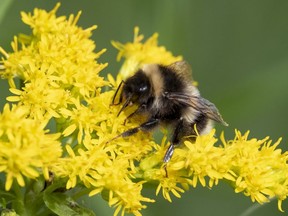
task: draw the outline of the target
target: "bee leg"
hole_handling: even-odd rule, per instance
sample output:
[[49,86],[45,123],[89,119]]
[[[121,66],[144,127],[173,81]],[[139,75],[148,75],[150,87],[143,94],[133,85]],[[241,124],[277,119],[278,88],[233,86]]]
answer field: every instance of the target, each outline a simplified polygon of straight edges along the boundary
[[128,129],[130,130],[125,131],[112,139],[109,141],[107,143],[112,141],[120,137],[128,137],[140,131],[149,131],[153,129],[154,128],[159,125],[160,122],[159,119],[152,118],[147,121],[143,123],[139,126],[134,128]]
[[174,143],[171,143],[166,151],[163,161],[165,163],[167,163],[171,158],[174,152]]
[[140,113],[144,111],[147,107],[147,105],[145,104],[140,105],[133,113],[132,112],[129,116],[128,115],[124,121],[123,125],[125,125],[128,119],[134,116],[135,115]]
[[171,142],[171,143],[166,151],[163,161],[165,163],[164,166],[165,171],[166,175],[167,179],[168,177],[167,164],[170,160],[171,159],[174,152],[174,148],[180,143],[181,139],[185,133],[185,128],[187,125],[182,118],[180,118],[177,124],[172,137]]
[[165,163],[169,162],[173,155],[175,146],[179,144],[184,133],[185,129],[185,124],[183,119],[181,118],[180,118],[177,124],[172,137],[170,146],[168,148],[166,151],[163,161]]

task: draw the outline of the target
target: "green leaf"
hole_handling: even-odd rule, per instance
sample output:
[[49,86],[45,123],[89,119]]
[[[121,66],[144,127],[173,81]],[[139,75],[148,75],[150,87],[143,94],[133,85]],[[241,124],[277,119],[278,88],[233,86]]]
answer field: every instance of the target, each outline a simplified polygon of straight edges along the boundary
[[1,204],[1,200],[6,200],[6,202],[10,201],[15,199],[15,195],[11,192],[3,191],[5,190],[0,190],[0,202]]
[[95,215],[92,211],[81,206],[70,197],[63,193],[57,192],[54,192],[50,193],[44,193],[44,201],[47,207],[56,214],[60,216],[74,216],[78,215],[87,216],[95,216]]

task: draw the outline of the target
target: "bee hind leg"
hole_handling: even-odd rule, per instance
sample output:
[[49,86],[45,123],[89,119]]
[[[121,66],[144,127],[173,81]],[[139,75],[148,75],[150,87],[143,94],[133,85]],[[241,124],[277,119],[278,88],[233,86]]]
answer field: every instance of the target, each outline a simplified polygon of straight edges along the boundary
[[171,159],[173,155],[175,147],[175,146],[179,145],[179,144],[184,136],[188,134],[190,134],[190,128],[188,123],[182,118],[180,118],[174,130],[173,137],[172,135],[171,143],[166,151],[165,155],[163,159],[165,172],[166,173],[166,177],[168,177],[167,164]]
[[173,155],[175,146],[177,146],[181,141],[183,136],[186,135],[188,126],[183,119],[184,118],[180,118],[174,130],[173,137],[172,135],[171,143],[167,150],[166,151],[163,161],[165,163],[169,162]]

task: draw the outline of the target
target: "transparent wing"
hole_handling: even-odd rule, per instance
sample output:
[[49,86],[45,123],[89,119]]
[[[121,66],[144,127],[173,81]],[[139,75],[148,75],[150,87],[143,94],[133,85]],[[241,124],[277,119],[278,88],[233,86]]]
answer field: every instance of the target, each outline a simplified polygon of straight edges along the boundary
[[174,93],[170,93],[166,92],[164,96],[172,102],[176,104],[189,106],[198,111],[202,113],[209,118],[226,126],[228,126],[228,125],[223,119],[221,115],[215,105],[211,102],[206,99],[199,96],[189,95],[181,93],[173,92]]
[[202,113],[203,113],[209,118],[226,126],[228,126],[228,125],[223,119],[216,106],[211,102],[204,98],[200,97],[199,100],[199,108],[200,108]]

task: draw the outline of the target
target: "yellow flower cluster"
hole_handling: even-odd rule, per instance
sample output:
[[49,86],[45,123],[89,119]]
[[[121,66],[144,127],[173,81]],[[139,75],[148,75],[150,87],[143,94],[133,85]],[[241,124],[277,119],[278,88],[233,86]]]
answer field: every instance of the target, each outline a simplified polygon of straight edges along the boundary
[[[8,101],[16,103],[11,109],[6,105],[0,117],[0,172],[6,173],[6,190],[11,189],[14,178],[20,186],[24,186],[24,178],[33,179],[42,174],[48,179],[48,171],[53,172],[56,179],[65,179],[67,190],[83,184],[89,191],[89,195],[101,194],[108,204],[116,208],[114,215],[123,215],[127,212],[141,216],[140,210],[147,207],[142,203],[155,201],[140,194],[145,182],[157,183],[156,194],[162,191],[163,197],[171,202],[171,194],[178,197],[191,186],[196,187],[199,181],[202,186],[214,187],[221,180],[228,180],[235,189],[235,193],[242,192],[253,200],[263,204],[273,197],[278,198],[278,206],[281,211],[281,204],[288,194],[288,177],[287,154],[276,148],[281,139],[274,144],[266,138],[262,140],[248,139],[248,132],[243,135],[237,130],[234,140],[226,141],[222,133],[220,145],[215,137],[215,129],[206,135],[197,136],[195,142],[185,141],[183,145],[176,149],[172,159],[166,166],[167,174],[163,166],[163,158],[169,143],[165,134],[160,145],[155,143],[151,135],[143,132],[126,138],[112,139],[126,130],[136,126],[144,119],[137,116],[126,121],[126,117],[134,111],[136,107],[130,107],[118,116],[119,107],[110,105],[116,87],[121,83],[121,76],[126,79],[145,63],[156,63],[168,65],[183,58],[175,57],[163,47],[158,47],[157,33],[143,43],[143,35],[139,35],[139,28],[135,28],[134,42],[124,44],[112,42],[119,51],[118,59],[125,57],[119,76],[115,79],[109,74],[106,81],[98,74],[108,65],[98,63],[98,59],[105,50],[95,53],[96,44],[90,39],[94,26],[87,29],[82,29],[76,25],[80,15],[65,17],[57,17],[56,12],[59,7],[59,3],[50,13],[36,8],[33,14],[22,13],[23,22],[32,28],[32,36],[22,35],[15,38],[12,44],[14,52],[8,54],[0,47],[0,52],[5,56],[0,67],[0,75],[8,80],[13,96],[7,97]],[[55,123],[57,132],[53,133],[45,129],[48,122]],[[23,81],[23,87],[16,87],[15,77]],[[104,92],[100,91],[109,85],[115,89]]]
[[120,43],[112,40],[112,45],[119,50],[117,57],[117,61],[120,61],[123,56],[125,59],[124,63],[123,63],[119,73],[121,74],[124,79],[132,75],[136,70],[140,68],[145,64],[149,64],[153,63],[165,65],[169,65],[177,61],[183,60],[181,56],[174,57],[171,52],[167,51],[165,47],[161,46],[158,46],[158,33],[153,34],[145,43],[140,42],[144,39],[144,35],[139,35],[139,27],[134,27],[134,38],[133,42],[129,42],[125,44]]
[[[21,12],[23,22],[30,26],[34,33],[30,36],[26,35],[22,35],[15,37],[12,43],[13,53],[9,54],[2,49],[0,50],[8,60],[3,62],[5,70],[1,72],[1,76],[7,78],[11,87],[10,91],[15,95],[6,99],[11,102],[18,102],[30,109],[30,115],[37,119],[54,117],[59,118],[62,116],[61,109],[66,108],[75,103],[71,98],[75,98],[79,100],[87,99],[100,93],[100,88],[105,84],[104,79],[97,74],[108,64],[99,64],[96,60],[105,50],[95,53],[93,52],[96,46],[94,42],[89,38],[96,26],[93,26],[84,30],[76,26],[81,13],[76,16],[72,15],[67,19],[63,16],[57,18],[55,14],[60,5],[59,3],[51,12],[35,9],[34,15]],[[25,84],[22,89],[17,89],[14,81],[14,77],[20,78]],[[18,47],[21,43],[21,48]]]
[[[96,61],[105,50],[95,53],[96,44],[89,38],[96,27],[94,26],[84,30],[76,26],[80,13],[76,16],[70,15],[68,19],[55,16],[60,5],[58,3],[55,8],[49,12],[39,9],[35,9],[33,14],[22,13],[22,20],[32,28],[32,35],[21,35],[15,38],[12,44],[13,52],[8,54],[0,47],[0,51],[4,56],[1,66],[0,75],[8,80],[12,96],[7,97],[8,102],[14,102],[18,110],[25,110],[25,114],[19,116],[24,119],[18,123],[27,126],[22,122],[37,122],[32,124],[25,131],[14,130],[15,118],[13,112],[3,111],[3,116],[9,115],[10,124],[6,125],[1,121],[3,142],[0,146],[6,154],[0,155],[0,172],[7,172],[6,181],[6,190],[10,189],[14,178],[16,178],[19,185],[24,186],[24,176],[32,179],[37,177],[42,173],[47,180],[49,176],[48,170],[54,174],[55,178],[62,178],[67,179],[67,190],[83,183],[90,190],[92,195],[109,191],[108,204],[116,207],[115,214],[129,212],[139,215],[141,209],[146,207],[141,203],[154,201],[141,195],[143,181],[135,182],[133,177],[136,172],[135,161],[139,161],[142,157],[153,149],[154,142],[150,141],[150,136],[138,135],[124,141],[105,144],[108,140],[125,130],[124,122],[125,114],[117,118],[117,108],[110,105],[114,91],[101,93],[101,88],[109,85],[99,74],[107,65]],[[48,122],[56,124],[57,133],[45,134],[49,131],[44,129]],[[12,130],[19,135],[16,141],[6,139],[7,132]],[[114,85],[118,85],[120,80],[115,81],[110,74],[109,79]],[[21,79],[22,86],[17,87],[14,79]],[[29,151],[26,155],[26,147],[21,146],[29,141]],[[51,142],[49,151],[45,148],[50,137]],[[130,127],[136,123],[127,122],[126,126]],[[33,152],[36,156],[38,161],[34,162]],[[26,140],[28,136],[35,141]],[[56,149],[53,142],[59,145]],[[42,138],[42,134],[46,135],[46,139]],[[15,161],[16,165],[12,165],[11,161]],[[6,149],[3,145],[8,142]],[[45,146],[39,148],[40,143]],[[38,130],[32,128],[38,126]],[[42,168],[42,172],[40,170],[35,168]]]
[[49,170],[62,154],[62,149],[61,144],[58,140],[61,133],[49,134],[49,130],[45,130],[46,122],[40,122],[36,120],[27,118],[25,117],[30,114],[25,107],[18,106],[14,106],[10,109],[8,104],[6,104],[0,116],[0,173],[5,172],[7,176],[6,179],[5,189],[9,191],[15,178],[20,186],[25,186],[25,181],[23,176],[33,179],[37,178],[40,175],[39,170],[40,169],[47,180],[49,177]]
[[234,188],[236,193],[243,192],[246,196],[250,196],[252,201],[256,201],[261,204],[267,202],[274,197],[278,197],[278,208],[282,211],[281,205],[283,200],[286,199],[288,192],[288,182],[287,178],[288,172],[288,167],[287,163],[288,157],[288,152],[282,154],[280,149],[276,149],[281,140],[280,138],[276,143],[272,144],[268,137],[262,140],[252,139],[248,139],[249,131],[243,135],[238,131],[235,131],[236,135],[234,140],[226,141],[223,134],[221,136],[222,143],[219,147],[215,135],[215,130],[212,130],[209,134],[198,136],[195,142],[185,141],[184,147],[176,149],[172,159],[167,165],[168,179],[159,169],[157,165],[161,164],[161,157],[165,151],[164,144],[167,140],[163,139],[162,144],[157,149],[158,152],[154,153],[142,160],[139,166],[140,171],[144,179],[148,181],[158,181],[159,183],[156,193],[158,194],[161,189],[164,198],[171,202],[170,193],[179,198],[184,191],[189,189],[189,186],[196,187],[199,181],[203,187],[207,186],[208,179],[208,187],[211,188],[221,180],[229,181]]

